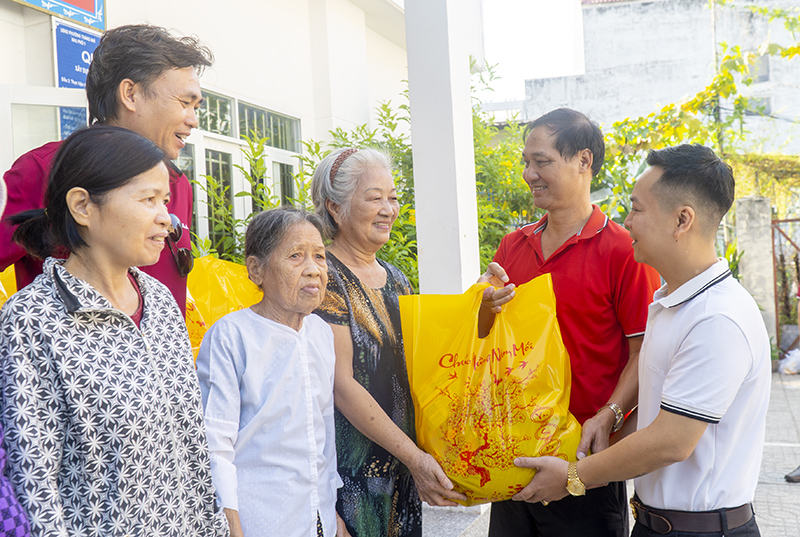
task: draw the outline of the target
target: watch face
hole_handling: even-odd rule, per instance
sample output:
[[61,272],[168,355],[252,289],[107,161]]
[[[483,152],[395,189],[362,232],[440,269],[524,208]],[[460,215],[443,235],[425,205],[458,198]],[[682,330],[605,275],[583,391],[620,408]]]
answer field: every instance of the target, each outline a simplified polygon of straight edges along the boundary
[[585,495],[586,489],[585,484],[580,479],[577,473],[577,462],[570,462],[568,467],[567,480],[567,489],[570,494],[574,496],[581,496]]
[[578,480],[569,480],[567,485],[567,489],[570,494],[574,496],[581,496],[585,495],[586,488],[584,484]]

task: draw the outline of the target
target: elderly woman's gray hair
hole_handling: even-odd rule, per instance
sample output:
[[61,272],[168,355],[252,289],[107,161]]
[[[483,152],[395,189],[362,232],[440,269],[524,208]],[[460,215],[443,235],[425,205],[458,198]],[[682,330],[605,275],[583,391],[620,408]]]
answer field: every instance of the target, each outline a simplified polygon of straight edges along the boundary
[[248,225],[245,237],[245,257],[255,256],[263,263],[268,263],[271,255],[293,227],[304,222],[312,224],[320,233],[324,237],[325,230],[324,225],[316,214],[290,207],[282,207],[265,211],[255,216]]
[[327,228],[330,238],[335,237],[338,233],[338,226],[326,207],[326,201],[330,200],[340,207],[342,215],[346,218],[349,211],[350,201],[355,191],[359,179],[367,172],[375,168],[392,170],[392,162],[390,157],[381,151],[370,148],[360,149],[348,148],[335,151],[329,155],[319,164],[314,173],[311,186],[312,196],[316,214],[320,217]]

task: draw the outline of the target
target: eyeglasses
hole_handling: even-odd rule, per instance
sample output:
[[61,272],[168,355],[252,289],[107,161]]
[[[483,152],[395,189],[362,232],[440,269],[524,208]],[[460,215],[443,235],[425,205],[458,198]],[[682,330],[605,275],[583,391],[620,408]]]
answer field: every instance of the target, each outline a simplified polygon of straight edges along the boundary
[[190,249],[186,248],[178,248],[176,243],[181,239],[183,231],[183,227],[179,218],[174,214],[170,214],[171,224],[166,242],[171,252],[181,277],[186,277],[193,268],[194,264],[194,258]]

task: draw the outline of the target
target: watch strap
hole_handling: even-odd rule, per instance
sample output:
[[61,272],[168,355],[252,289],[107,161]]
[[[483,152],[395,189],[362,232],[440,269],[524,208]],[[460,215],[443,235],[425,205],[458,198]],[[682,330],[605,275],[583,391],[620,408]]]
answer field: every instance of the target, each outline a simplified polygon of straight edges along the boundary
[[624,422],[625,417],[619,405],[615,403],[611,402],[604,405],[596,412],[599,413],[603,410],[607,408],[613,411],[615,415],[615,420],[614,424],[612,428],[612,432],[616,432],[621,429]]
[[586,487],[579,477],[577,471],[577,461],[569,462],[567,476],[567,491],[574,496],[583,496],[586,492]]

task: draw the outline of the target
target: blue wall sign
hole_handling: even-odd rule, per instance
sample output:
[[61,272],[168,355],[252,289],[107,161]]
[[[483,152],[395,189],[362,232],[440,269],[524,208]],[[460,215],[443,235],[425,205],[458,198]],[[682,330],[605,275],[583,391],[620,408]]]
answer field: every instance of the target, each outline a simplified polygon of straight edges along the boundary
[[87,126],[87,112],[86,108],[80,107],[59,107],[60,129],[60,136],[61,140],[65,139],[76,130]]
[[93,53],[99,42],[100,36],[90,31],[58,21],[56,21],[55,30],[57,87],[62,88],[85,88],[88,69],[91,62]]
[[13,1],[56,16],[74,21],[80,24],[102,31],[106,30],[106,25],[104,12],[105,0],[11,0]]

